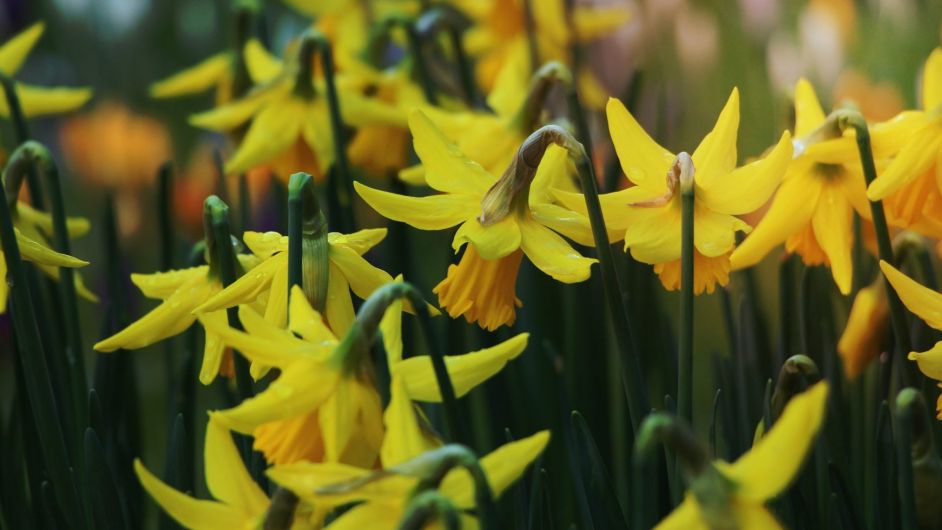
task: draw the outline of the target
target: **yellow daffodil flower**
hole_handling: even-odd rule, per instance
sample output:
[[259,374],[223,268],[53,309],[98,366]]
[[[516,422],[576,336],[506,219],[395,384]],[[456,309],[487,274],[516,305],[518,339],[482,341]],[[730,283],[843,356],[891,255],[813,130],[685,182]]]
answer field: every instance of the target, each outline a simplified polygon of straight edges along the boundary
[[[91,98],[92,91],[88,88],[54,87],[41,87],[19,83],[15,83],[16,91],[24,116],[32,117],[69,112],[81,106]],[[11,77],[15,75],[45,30],[45,23],[39,22],[21,32],[0,46],[0,73]],[[9,117],[10,111],[6,98],[0,98],[0,116]]]
[[424,164],[426,181],[434,189],[443,193],[424,197],[412,197],[393,194],[355,183],[355,190],[370,206],[389,219],[404,222],[423,230],[441,230],[460,224],[452,244],[456,252],[468,242],[460,263],[449,267],[447,277],[434,288],[441,306],[453,317],[464,315],[466,319],[490,330],[514,323],[516,308],[522,305],[515,295],[516,276],[524,254],[541,270],[558,281],[569,283],[581,282],[589,277],[591,264],[597,260],[581,256],[556,231],[582,244],[592,244],[591,235],[586,217],[549,203],[547,185],[555,175],[567,171],[567,150],[551,144],[541,161],[524,160],[536,174],[521,182],[513,166],[499,179],[466,156],[440,132],[420,110],[410,113],[409,122],[416,152]]
[[[270,478],[311,504],[331,507],[354,502],[360,502],[332,522],[330,528],[335,530],[372,529],[394,529],[407,512],[420,478],[412,470],[421,459],[427,459],[440,444],[421,428],[407,390],[398,378],[394,376],[390,403],[385,412],[386,432],[383,442],[383,465],[381,471],[334,463],[300,462],[272,467],[267,473]],[[526,469],[542,452],[550,438],[549,431],[541,431],[529,437],[506,444],[480,459],[480,465],[495,499],[520,477]],[[463,528],[477,528],[476,518],[463,512],[474,507],[474,482],[465,470],[452,468],[436,488],[461,514]],[[357,486],[337,488],[338,484],[358,484]]]
[[[883,273],[907,309],[924,321],[927,325],[937,330],[942,330],[942,294],[936,292],[919,284],[888,263],[881,260],[880,267]],[[921,372],[928,377],[937,381],[942,381],[942,341],[935,344],[930,350],[923,352],[909,352],[908,358],[916,362]],[[940,395],[937,406],[938,416],[942,420],[942,395]]]
[[[520,66],[523,72],[530,72],[534,68],[529,63],[529,46],[523,0],[453,0],[454,4],[465,12],[475,23],[466,33],[464,42],[468,52],[478,58],[476,72],[479,83],[488,91],[494,86],[504,65],[515,55],[522,54],[528,60]],[[579,5],[575,6],[571,21],[567,21],[563,1],[552,0],[534,3],[532,11],[537,52],[541,61],[556,60],[568,63],[569,49],[574,39],[585,44],[609,34],[626,23],[629,18],[629,11],[623,6],[599,6]],[[601,87],[596,77],[588,70],[577,72],[580,91],[587,104],[595,108],[602,107],[608,95]]]
[[[736,142],[739,120],[739,93],[735,88],[711,131],[691,155],[674,155],[652,140],[619,100],[611,99],[607,106],[609,129],[624,173],[635,186],[619,191],[601,195],[600,200],[610,233],[623,234],[626,249],[639,261],[652,264],[665,288],[676,291],[680,286],[681,225],[681,203],[679,184],[684,158],[691,162],[695,188],[694,233],[694,293],[713,292],[716,284],[725,285],[729,282],[730,255],[735,245],[735,232],[749,232],[752,228],[737,216],[751,212],[762,206],[775,190],[792,156],[791,138],[787,131],[766,157],[736,169]],[[584,198],[579,194],[556,193],[564,205],[585,212]]]
[[[361,256],[381,241],[386,235],[386,229],[366,229],[347,235],[334,232],[328,234],[329,260],[327,301],[324,315],[326,324],[337,336],[343,336],[349,329],[355,317],[350,291],[365,300],[378,287],[393,280],[388,273],[372,265]],[[274,232],[245,232],[243,240],[261,263],[248,274],[243,276],[224,290],[201,304],[195,310],[197,314],[216,311],[241,304],[252,303],[267,293],[265,319],[277,327],[284,328],[287,321],[288,293],[288,237]]]
[[[843,135],[830,125],[810,83],[802,78],[795,88],[795,145],[795,154],[768,211],[752,232],[730,256],[733,271],[753,265],[784,241],[786,251],[799,254],[806,265],[828,265],[841,294],[849,294],[852,282],[853,210],[867,220],[871,215],[853,131],[849,129]],[[885,158],[899,142],[899,122],[873,126],[871,133],[874,155],[878,159]]]
[[[246,306],[240,307],[240,318],[247,332],[241,332],[207,321],[206,326],[256,364],[280,368],[281,375],[264,391],[233,408],[212,413],[220,422],[236,431],[254,435],[256,447],[273,463],[285,463],[300,460],[342,462],[370,469],[378,456],[383,434],[381,405],[368,362],[362,362],[345,342],[338,345],[336,337],[324,324],[321,315],[309,305],[300,288],[295,286],[291,296],[288,330],[274,327]],[[430,356],[419,356],[402,359],[401,324],[402,302],[397,300],[389,306],[380,324],[389,358],[391,374],[400,376],[415,399],[432,402],[441,401]],[[444,357],[456,394],[460,397],[493,375],[525,349],[529,335],[521,334],[495,346],[471,353]]]
[[[211,271],[210,264],[177,270],[147,274],[131,274],[131,280],[146,297],[161,300],[161,304],[117,333],[95,344],[93,349],[103,352],[110,352],[120,349],[140,349],[181,333],[190,327],[197,319],[193,309],[222,290],[222,284],[217,273]],[[199,380],[205,385],[212,383],[220,371],[230,376],[233,372],[231,354],[226,354],[224,345],[209,323],[224,327],[228,325],[225,310],[219,310],[202,314],[198,317],[207,329]],[[238,255],[239,263],[244,270],[250,270],[257,264],[257,258],[249,255]]]
[[[248,472],[229,431],[210,418],[206,431],[204,457],[206,482],[209,492],[216,500],[200,500],[174,489],[155,476],[137,458],[134,463],[134,470],[142,486],[160,507],[183,527],[196,530],[224,530],[258,528],[262,526],[271,502],[259,485],[254,482]],[[292,530],[315,530],[308,522],[309,510],[302,507],[295,512]]]
[[828,393],[827,382],[819,382],[803,393],[792,398],[767,434],[758,441],[753,448],[733,463],[715,461],[708,465],[721,475],[718,480],[699,490],[695,479],[683,502],[666,518],[656,526],[654,530],[692,530],[733,527],[744,529],[777,529],[782,527],[764,504],[782,492],[795,478],[824,420]]
[[[20,254],[23,259],[35,263],[45,273],[54,278],[58,278],[58,267],[76,268],[85,266],[89,263],[69,255],[59,253],[49,248],[45,243],[30,238],[22,233],[19,229],[15,227],[15,233]],[[6,279],[7,268],[2,249],[0,249],[0,314],[5,313],[9,294],[9,285]],[[76,282],[77,291],[84,292],[93,297],[87,290],[79,291],[79,281]]]
[[837,351],[842,360],[845,374],[848,380],[856,379],[871,361],[879,356],[889,326],[889,307],[884,282],[879,278],[872,284],[859,290],[853,302],[846,326],[837,345]]
[[869,200],[882,200],[887,211],[888,219],[891,223],[936,238],[942,237],[942,195],[936,176],[942,166],[942,48],[936,48],[926,61],[922,82],[922,113],[903,113],[897,120],[905,122],[905,133],[899,137],[906,142],[900,144],[898,154],[870,185],[867,191]]

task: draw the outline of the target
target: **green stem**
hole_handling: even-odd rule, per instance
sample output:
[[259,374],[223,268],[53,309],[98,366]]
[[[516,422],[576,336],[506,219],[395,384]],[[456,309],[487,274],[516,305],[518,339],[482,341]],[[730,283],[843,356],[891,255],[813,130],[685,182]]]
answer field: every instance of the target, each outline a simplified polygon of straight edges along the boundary
[[322,313],[326,310],[328,282],[328,267],[329,247],[327,239],[327,224],[317,200],[312,177],[306,173],[300,172],[292,175],[289,182],[288,215],[288,290],[296,285],[301,286],[313,308]]
[[234,58],[232,92],[233,99],[238,99],[244,96],[251,88],[253,83],[246,64],[244,56],[245,46],[252,34],[252,24],[257,10],[243,1],[235,10],[235,37],[233,42],[232,51]]
[[680,179],[682,219],[681,234],[681,272],[680,333],[678,356],[678,416],[693,426],[692,412],[693,360],[694,289],[694,217],[695,195],[692,170],[688,171],[681,171]]
[[[62,430],[58,421],[60,417],[56,406],[48,371],[30,294],[26,287],[26,275],[16,239],[10,210],[5,200],[0,202],[0,239],[6,264],[12,305],[11,310],[14,330],[26,383],[26,389],[40,440],[44,463],[58,503],[66,517],[80,528],[85,527],[86,518],[78,494]],[[9,179],[14,173],[28,170],[31,161],[19,149],[11,158],[4,172],[4,178]]]
[[[865,119],[859,112],[850,110],[842,110],[837,113],[837,125],[842,130],[852,126],[856,133],[856,141],[866,183],[868,187],[877,177],[871,144],[869,129]],[[911,350],[909,331],[904,307],[895,291],[885,278],[897,354],[905,357]],[[882,201],[870,201],[872,218],[876,234],[880,259],[895,265],[891,240]],[[905,384],[907,377],[906,370],[899,370]]]
[[160,243],[160,270],[165,271],[173,269],[175,260],[175,251],[173,221],[173,174],[172,163],[168,161],[161,165],[158,171],[158,220]]
[[629,322],[622,300],[620,284],[617,274],[598,195],[597,183],[592,162],[589,156],[590,150],[588,127],[575,89],[571,87],[569,95],[569,107],[577,127],[583,146],[583,155],[576,161],[598,257],[606,299],[617,344],[620,354],[620,370],[622,374],[622,381],[629,407],[633,430],[637,432],[641,420],[649,411],[641,363],[634,346]]
[[[446,33],[455,56],[456,64],[463,97],[467,106],[471,107],[474,103],[474,83],[469,62],[463,45],[461,31],[450,13],[442,9],[432,9],[420,17],[415,23],[415,32],[420,39],[433,41],[438,32],[444,30]],[[432,100],[428,102],[435,104]],[[416,60],[421,60],[417,56]]]
[[[17,146],[29,140],[30,135],[28,123],[22,110],[22,107],[17,94],[15,82],[8,76],[0,72],[0,85],[2,85],[12,121],[14,126],[15,135],[15,139]],[[31,205],[37,209],[44,209],[44,201],[38,177],[34,169],[30,169],[25,176],[26,176]]]
[[434,105],[438,104],[435,88],[425,58],[421,37],[412,19],[401,16],[393,16],[386,19],[383,24],[387,31],[394,27],[400,27],[405,32],[409,53],[413,61],[414,74],[418,80],[427,103]]
[[895,443],[897,462],[898,491],[900,502],[901,530],[914,530],[918,528],[916,521],[916,511],[911,447],[912,439],[914,395],[918,395],[918,391],[912,388],[905,388],[898,394],[896,402]]

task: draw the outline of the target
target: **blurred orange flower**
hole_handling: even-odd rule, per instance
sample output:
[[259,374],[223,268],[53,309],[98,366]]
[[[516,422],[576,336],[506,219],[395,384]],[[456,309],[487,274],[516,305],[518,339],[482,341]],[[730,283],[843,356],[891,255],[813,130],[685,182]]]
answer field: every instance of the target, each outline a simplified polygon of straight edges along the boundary
[[846,102],[852,103],[871,122],[878,122],[887,121],[903,111],[904,105],[903,98],[899,91],[892,83],[884,82],[874,82],[864,74],[853,69],[847,69],[842,72],[834,87],[832,100],[839,103]]

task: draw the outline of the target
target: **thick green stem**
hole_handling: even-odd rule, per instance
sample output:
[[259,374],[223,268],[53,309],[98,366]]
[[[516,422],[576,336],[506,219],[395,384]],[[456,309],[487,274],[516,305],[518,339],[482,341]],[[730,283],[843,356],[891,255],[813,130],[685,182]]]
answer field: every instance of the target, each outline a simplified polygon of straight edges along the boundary
[[617,274],[598,195],[598,188],[590,153],[588,128],[575,89],[571,88],[569,95],[569,107],[577,127],[583,146],[583,155],[576,160],[599,262],[606,299],[619,352],[623,386],[627,397],[633,430],[637,432],[641,420],[649,411],[641,363],[633,342],[629,321],[623,304],[620,284]]
[[173,171],[172,162],[168,161],[161,165],[158,171],[158,220],[160,244],[160,271],[166,271],[173,269],[175,260],[175,250],[173,220]]
[[243,1],[235,10],[235,27],[232,51],[234,58],[233,71],[232,96],[235,100],[242,97],[252,88],[252,80],[247,67],[244,56],[245,45],[252,36],[252,25],[257,9]]
[[898,491],[900,502],[901,530],[914,530],[918,528],[916,521],[916,512],[911,445],[912,441],[914,395],[918,395],[918,391],[912,388],[904,388],[898,395],[896,400],[895,443],[897,462]]
[[312,177],[306,173],[296,173],[291,176],[289,183],[288,214],[288,289],[296,285],[301,286],[312,307],[321,313],[325,312],[327,298],[329,245],[327,239],[327,224],[323,213],[319,208]]
[[680,312],[680,331],[678,355],[678,416],[693,426],[692,412],[693,360],[694,287],[694,217],[695,195],[693,164],[687,153],[681,153],[673,166],[679,177],[681,196],[681,289]]
[[[30,136],[29,127],[21,106],[16,89],[16,83],[9,77],[0,71],[0,85],[2,85],[12,121],[14,126],[16,144],[19,145],[29,140]],[[34,169],[30,169],[25,176],[26,176],[31,205],[37,209],[44,209],[44,201],[38,176]]]

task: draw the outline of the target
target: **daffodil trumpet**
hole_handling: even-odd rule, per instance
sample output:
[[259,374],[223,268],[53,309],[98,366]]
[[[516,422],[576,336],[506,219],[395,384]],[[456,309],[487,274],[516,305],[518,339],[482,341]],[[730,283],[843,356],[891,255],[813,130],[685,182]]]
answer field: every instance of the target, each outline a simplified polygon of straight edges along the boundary
[[321,313],[325,311],[328,293],[329,247],[327,224],[325,217],[319,206],[311,175],[304,173],[295,173],[290,177],[288,189],[288,225],[289,229],[288,244],[288,289],[295,285],[299,285],[314,309]]
[[[208,250],[211,254],[210,266],[211,274],[214,266],[220,282],[223,289],[234,283],[243,272],[235,256],[231,242],[232,238],[229,222],[229,206],[213,194],[204,201],[204,222],[212,224],[205,233],[212,234],[212,238],[208,242]],[[233,355],[234,368],[237,388],[241,400],[250,398],[254,393],[248,363],[241,355]],[[226,313],[229,326],[241,330],[237,307],[227,308]]]
[[[841,132],[849,128],[854,130],[856,142],[866,184],[868,186],[877,178],[877,174],[871,142],[869,128],[865,119],[857,110],[842,109],[832,113],[834,122]],[[897,294],[887,284],[888,296],[893,333],[898,355],[906,355],[911,349],[909,330],[904,308]],[[876,234],[880,260],[895,264],[890,236],[882,201],[869,200],[873,223]],[[907,370],[901,370],[901,376],[905,384],[908,378]]]

